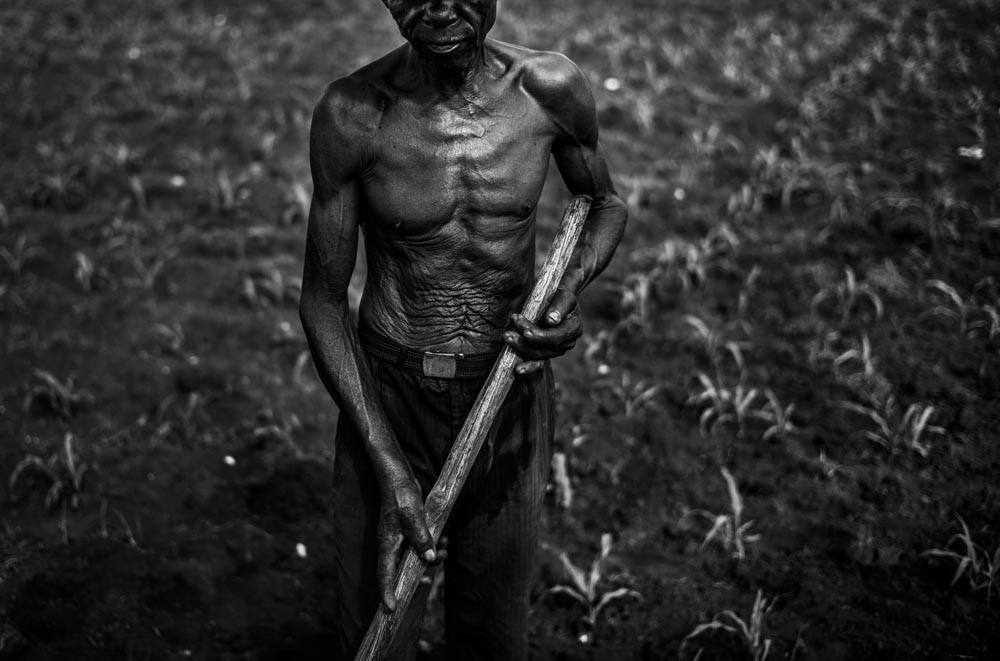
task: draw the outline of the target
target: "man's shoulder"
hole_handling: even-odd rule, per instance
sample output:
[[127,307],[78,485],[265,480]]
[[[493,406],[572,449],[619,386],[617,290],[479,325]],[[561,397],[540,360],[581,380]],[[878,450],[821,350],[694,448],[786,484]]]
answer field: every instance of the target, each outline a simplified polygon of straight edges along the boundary
[[539,51],[497,42],[498,47],[510,57],[522,87],[550,116],[564,131],[580,137],[591,132],[594,125],[593,118],[595,111],[594,99],[590,84],[583,72],[571,59],[560,53],[548,51]]
[[568,57],[558,52],[535,50],[502,42],[494,41],[496,48],[508,57],[527,91],[534,96],[550,97],[554,98],[568,93],[575,95],[582,92],[590,94],[589,84],[579,67]]
[[314,127],[337,129],[343,132],[358,131],[365,131],[375,126],[385,107],[387,96],[387,79],[394,67],[398,66],[399,50],[395,50],[346,76],[331,81],[326,87],[316,107],[314,114]]

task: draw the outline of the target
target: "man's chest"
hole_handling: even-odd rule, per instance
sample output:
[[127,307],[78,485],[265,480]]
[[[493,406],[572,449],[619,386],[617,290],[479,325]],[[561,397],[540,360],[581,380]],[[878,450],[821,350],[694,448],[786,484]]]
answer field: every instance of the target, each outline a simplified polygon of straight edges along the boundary
[[386,115],[375,134],[372,145],[372,164],[365,174],[363,188],[370,213],[374,219],[405,231],[418,233],[449,221],[464,214],[486,218],[525,217],[535,208],[544,183],[554,132],[546,117],[528,104],[513,102],[489,109],[475,107],[416,111],[403,106]]

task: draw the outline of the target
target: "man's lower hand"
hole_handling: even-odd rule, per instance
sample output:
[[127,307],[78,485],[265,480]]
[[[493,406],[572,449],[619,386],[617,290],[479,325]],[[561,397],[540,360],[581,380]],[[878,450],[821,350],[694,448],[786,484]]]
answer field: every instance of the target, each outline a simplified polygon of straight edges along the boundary
[[422,493],[412,478],[396,480],[396,484],[382,495],[381,512],[377,531],[378,545],[377,579],[382,601],[389,611],[394,611],[396,607],[396,599],[394,594],[396,571],[402,553],[404,542],[409,542],[424,561],[428,563],[438,562],[438,554],[435,550],[434,541],[430,533],[424,511]]
[[544,365],[544,361],[564,354],[573,348],[582,333],[582,324],[577,307],[577,298],[573,293],[560,287],[537,325],[520,314],[512,315],[513,328],[505,333],[505,340],[524,361],[515,369],[518,374],[529,374],[540,370]]

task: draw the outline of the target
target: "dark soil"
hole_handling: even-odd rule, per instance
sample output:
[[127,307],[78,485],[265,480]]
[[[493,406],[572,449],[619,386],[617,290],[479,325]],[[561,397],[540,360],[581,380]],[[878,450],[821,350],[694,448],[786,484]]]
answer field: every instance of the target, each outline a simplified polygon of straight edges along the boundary
[[[990,0],[786,3],[772,0],[542,3],[502,2],[497,38],[568,53],[593,83],[609,162],[633,215],[614,263],[584,297],[587,334],[575,351],[559,360],[559,452],[565,456],[572,498],[553,474],[531,621],[531,647],[536,659],[993,659],[1000,653],[1000,404],[1000,13]],[[326,81],[347,73],[400,41],[386,12],[377,2],[254,2],[9,0],[0,13],[0,475],[8,484],[0,492],[0,659],[320,659],[333,629],[329,582],[332,439],[338,414],[311,367],[296,312],[309,184],[307,138],[312,105]],[[561,555],[588,573],[606,532],[612,537],[591,602],[625,588],[588,622],[582,603],[550,588],[573,585]],[[553,174],[538,214],[547,240],[568,197]],[[421,657],[442,657],[441,604],[435,600],[426,624]],[[743,509],[737,526],[723,467],[733,476]],[[737,617],[750,626],[758,594],[758,628],[742,635]]]

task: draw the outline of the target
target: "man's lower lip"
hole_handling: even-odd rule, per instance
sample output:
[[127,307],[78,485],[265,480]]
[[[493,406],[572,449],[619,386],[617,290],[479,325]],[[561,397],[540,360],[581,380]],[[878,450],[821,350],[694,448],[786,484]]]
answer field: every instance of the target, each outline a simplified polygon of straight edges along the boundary
[[453,51],[460,47],[463,42],[459,41],[460,42],[455,42],[443,44],[436,44],[426,43],[425,46],[434,53],[441,54],[445,54]]

